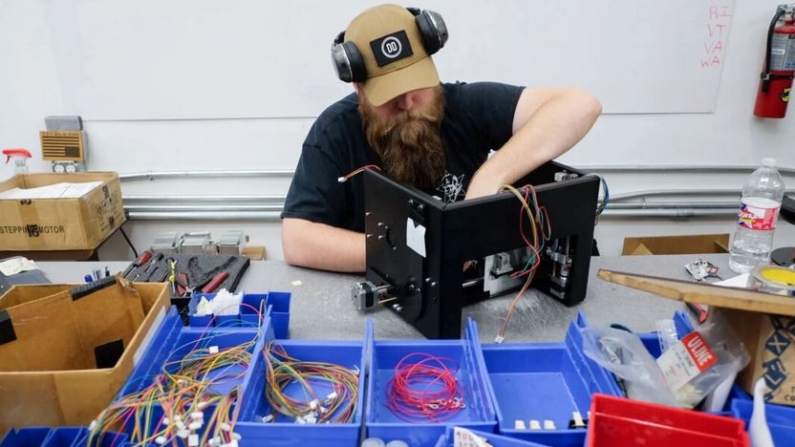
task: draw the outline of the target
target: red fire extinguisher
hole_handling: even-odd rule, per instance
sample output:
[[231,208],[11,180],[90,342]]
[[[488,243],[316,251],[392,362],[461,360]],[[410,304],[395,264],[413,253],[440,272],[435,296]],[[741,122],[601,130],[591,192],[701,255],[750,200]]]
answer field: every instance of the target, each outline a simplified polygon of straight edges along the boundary
[[765,118],[781,118],[785,116],[790,97],[790,93],[795,73],[795,17],[793,13],[794,9],[792,5],[779,5],[768,31],[766,53],[754,110],[754,115]]

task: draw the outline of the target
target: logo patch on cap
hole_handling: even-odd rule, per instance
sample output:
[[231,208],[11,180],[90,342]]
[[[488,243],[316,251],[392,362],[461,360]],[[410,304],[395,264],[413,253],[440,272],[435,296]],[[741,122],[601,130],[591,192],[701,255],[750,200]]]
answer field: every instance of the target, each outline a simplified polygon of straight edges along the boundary
[[378,66],[382,67],[391,63],[413,55],[411,46],[405,31],[401,30],[370,42],[371,49],[373,53]]

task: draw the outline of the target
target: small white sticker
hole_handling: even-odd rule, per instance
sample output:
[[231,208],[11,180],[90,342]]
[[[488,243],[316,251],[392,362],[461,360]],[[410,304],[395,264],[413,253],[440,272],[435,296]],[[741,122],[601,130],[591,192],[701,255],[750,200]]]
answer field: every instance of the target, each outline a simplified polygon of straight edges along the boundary
[[487,440],[476,435],[470,431],[466,429],[459,427],[454,427],[454,434],[453,447],[484,447],[488,446]]
[[423,257],[426,257],[425,234],[426,230],[424,226],[416,224],[411,218],[407,218],[406,229],[406,245]]
[[674,391],[678,390],[692,379],[713,366],[718,360],[714,353],[699,332],[692,332],[673,345],[658,358],[657,362],[663,373],[669,388]]

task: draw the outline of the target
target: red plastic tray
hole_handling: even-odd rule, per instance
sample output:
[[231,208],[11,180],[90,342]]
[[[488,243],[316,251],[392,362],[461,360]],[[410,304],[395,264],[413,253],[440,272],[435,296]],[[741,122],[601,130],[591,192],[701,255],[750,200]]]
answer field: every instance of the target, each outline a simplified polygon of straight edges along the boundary
[[748,437],[744,430],[744,422],[734,418],[714,415],[607,395],[595,394],[592,401],[588,433],[587,447],[628,447],[641,445],[645,447],[693,446],[704,447],[751,447]]

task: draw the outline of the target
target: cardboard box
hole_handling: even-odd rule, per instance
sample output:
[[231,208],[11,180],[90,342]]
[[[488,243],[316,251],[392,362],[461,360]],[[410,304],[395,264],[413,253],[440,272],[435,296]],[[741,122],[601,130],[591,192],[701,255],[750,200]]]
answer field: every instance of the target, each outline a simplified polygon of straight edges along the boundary
[[10,428],[30,426],[84,426],[89,424],[113,399],[146,349],[156,329],[165,317],[170,306],[168,286],[163,283],[132,283],[118,276],[80,286],[60,285],[16,285],[0,298],[0,423],[0,437]]
[[666,298],[693,303],[702,303],[721,311],[725,316],[751,356],[750,364],[738,375],[737,382],[748,392],[753,394],[754,384],[759,378],[764,377],[768,386],[765,397],[768,402],[785,405],[795,406],[795,317],[795,298],[743,289],[612,271],[600,269],[598,277],[604,280],[653,293]]
[[61,183],[73,183],[102,182],[102,184],[77,198],[0,199],[0,250],[78,250],[95,249],[125,222],[126,218],[123,207],[121,190],[118,174],[110,172],[64,174],[48,173],[20,174],[0,184],[0,193],[17,188],[27,189],[53,185]]
[[688,254],[717,253],[728,253],[730,236],[727,232],[726,234],[712,234],[692,235],[645,237],[628,237],[624,239],[624,243],[622,251],[622,255],[665,255]]
[[242,250],[242,254],[252,260],[266,260],[266,248],[263,246],[247,246]]

